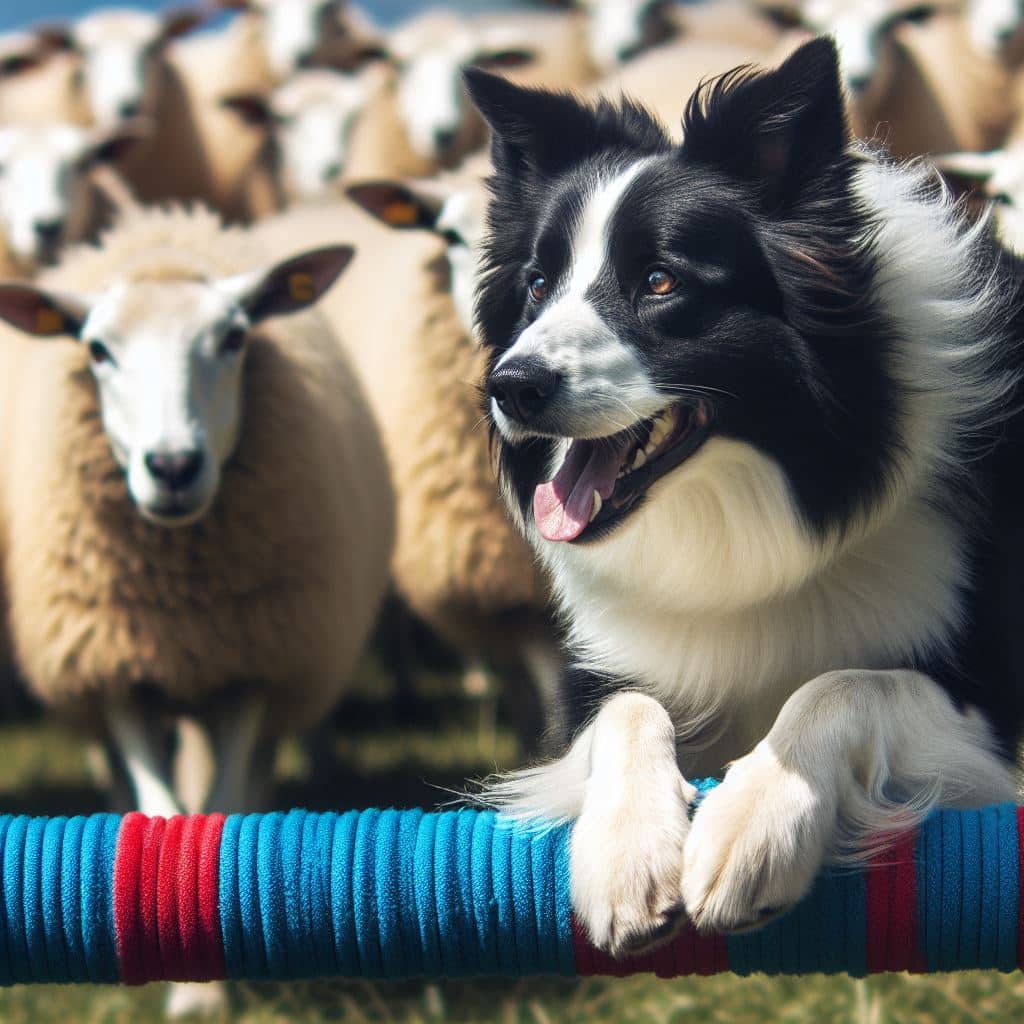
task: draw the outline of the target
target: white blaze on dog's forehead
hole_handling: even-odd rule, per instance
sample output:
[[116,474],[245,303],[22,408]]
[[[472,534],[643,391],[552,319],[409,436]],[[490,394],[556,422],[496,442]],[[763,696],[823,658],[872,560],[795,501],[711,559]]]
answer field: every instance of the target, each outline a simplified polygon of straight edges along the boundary
[[[570,266],[550,303],[498,362],[498,366],[516,357],[537,357],[562,378],[567,403],[571,406],[572,434],[578,437],[598,437],[614,434],[664,409],[666,397],[658,392],[632,346],[624,342],[586,296],[610,258],[614,240],[611,228],[623,197],[653,158],[644,158],[612,177],[599,180],[586,202],[571,244]],[[500,428],[506,421],[496,416]]]

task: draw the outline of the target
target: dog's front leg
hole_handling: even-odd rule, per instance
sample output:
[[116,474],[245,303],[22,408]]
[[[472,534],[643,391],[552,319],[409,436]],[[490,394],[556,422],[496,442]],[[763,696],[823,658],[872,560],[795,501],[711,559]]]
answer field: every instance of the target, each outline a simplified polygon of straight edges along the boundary
[[692,921],[701,929],[729,932],[758,924],[789,908],[807,892],[824,861],[850,841],[863,850],[863,840],[914,824],[932,805],[974,806],[1015,797],[1011,765],[996,753],[996,744],[981,714],[955,707],[943,690],[929,678],[914,671],[837,671],[818,677],[797,690],[784,705],[766,738],[729,768],[721,785],[707,795],[698,810],[685,845],[683,883],[685,906]]
[[665,709],[656,700],[636,692],[623,692],[607,700],[574,744],[575,756],[586,755],[586,772],[582,802],[571,838],[572,905],[595,945],[615,955],[636,952],[672,933],[682,919],[682,878],[683,848],[689,828],[688,809],[697,792],[684,780],[677,765],[674,726]]

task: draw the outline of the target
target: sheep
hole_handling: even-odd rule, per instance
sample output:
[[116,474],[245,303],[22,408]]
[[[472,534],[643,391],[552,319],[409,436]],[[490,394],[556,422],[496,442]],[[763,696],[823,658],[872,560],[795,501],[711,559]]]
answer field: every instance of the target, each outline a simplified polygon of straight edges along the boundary
[[968,0],[966,15],[972,42],[980,53],[1001,57],[1010,67],[1018,67],[1024,58],[1024,4],[1019,0]]
[[1024,257],[1024,139],[1016,138],[1001,150],[977,153],[967,152],[941,155],[935,158],[935,165],[958,185],[978,186],[978,197],[990,205],[997,236],[1004,245],[1019,256]]
[[[403,183],[351,184],[349,192],[374,218],[341,199],[326,205],[297,206],[257,227],[273,237],[302,237],[313,243],[339,236],[355,240],[358,251],[340,287],[324,299],[324,309],[344,341],[381,426],[397,499],[397,539],[392,565],[393,584],[398,596],[464,659],[469,690],[480,693],[482,678],[498,673],[509,680],[526,670],[535,683],[545,719],[556,733],[560,725],[554,698],[560,682],[561,662],[546,610],[547,589],[527,547],[507,520],[498,495],[478,394],[486,358],[471,334],[471,312],[453,296],[472,293],[472,282],[452,282],[473,261],[464,258],[478,228],[466,225],[466,213],[484,204],[482,185],[472,186],[479,196],[444,200],[444,187],[432,182],[426,192]],[[536,745],[542,731],[537,720],[521,721],[521,733]],[[531,699],[516,692],[512,706],[516,713],[532,714]]]
[[973,45],[961,3],[950,0],[924,5],[914,0],[806,0],[794,13],[807,31],[832,34],[838,43],[854,129],[859,136],[883,140],[894,156],[905,157],[959,150],[987,149],[1000,144],[1012,124],[1017,104],[1010,71],[999,59],[979,52]]
[[224,107],[235,112],[247,123],[265,133],[265,144],[254,158],[251,173],[257,175],[269,173],[273,181],[277,208],[288,202],[315,200],[337,190],[347,164],[351,136],[362,111],[382,84],[380,67],[372,66],[356,74],[345,74],[325,69],[301,71],[267,97],[252,93],[227,96],[220,101]]
[[472,63],[498,70],[519,84],[561,89],[575,88],[593,79],[594,73],[587,56],[581,19],[554,12],[520,12],[499,16],[460,17],[441,9],[428,11],[394,30],[387,44],[393,67],[391,79],[375,93],[352,131],[346,173],[350,180],[366,177],[424,177],[442,168],[453,168],[468,154],[482,146],[487,138],[483,121],[470,102],[461,81],[461,69]]
[[135,122],[122,124],[112,129],[86,129],[70,124],[11,125],[0,128],[0,277],[27,277],[40,265],[52,262],[63,245],[91,237],[111,213],[110,186],[104,187],[98,179],[99,167],[112,163],[125,148],[137,143],[145,128]]
[[383,55],[384,44],[382,34],[365,14],[343,0],[210,0],[215,9],[243,12],[232,24],[231,29],[249,48],[258,53],[263,64],[267,87],[281,84],[302,68],[321,67],[350,70],[360,67],[365,61]]
[[656,0],[576,0],[575,6],[586,12],[588,19],[588,37],[591,59],[603,75],[611,74],[620,65],[653,48],[683,39],[693,42],[727,43],[757,52],[767,52],[774,48],[780,31],[767,12],[756,5],[730,0],[706,0],[702,3],[686,4]]
[[226,813],[252,807],[266,775],[273,742],[283,731],[310,728],[335,704],[364,645],[386,585],[393,534],[393,500],[380,436],[342,348],[319,311],[309,309],[345,267],[353,251],[344,245],[310,251],[282,260],[242,229],[224,229],[213,212],[173,208],[133,210],[93,247],[78,247],[34,285],[0,285],[0,317],[16,327],[0,336],[0,418],[8,455],[0,469],[0,538],[12,644],[27,686],[46,705],[109,737],[123,762],[139,809],[148,814],[176,814],[180,806],[163,753],[162,714],[193,716],[213,732],[218,769],[206,806]]

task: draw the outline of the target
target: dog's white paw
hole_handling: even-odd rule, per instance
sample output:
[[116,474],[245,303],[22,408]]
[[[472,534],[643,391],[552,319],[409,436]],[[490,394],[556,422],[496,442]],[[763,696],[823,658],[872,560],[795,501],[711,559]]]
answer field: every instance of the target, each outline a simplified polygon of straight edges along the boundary
[[692,824],[684,849],[683,889],[686,912],[695,926],[703,931],[730,932],[760,925],[785,911],[806,894],[822,864],[831,843],[836,824],[836,804],[826,780],[823,786],[783,767],[767,744],[762,743],[750,754],[731,765],[722,783],[704,797]]
[[573,908],[595,946],[614,956],[636,954],[670,937],[682,922],[682,871],[684,846],[689,828],[687,808],[695,793],[673,766],[655,785],[640,792],[609,793],[607,801],[590,800],[574,827],[571,840],[571,868]]
[[177,982],[169,985],[165,1006],[165,1014],[168,1019],[200,1018],[205,1019],[223,1019],[229,1008],[229,1003],[227,987],[223,982]]

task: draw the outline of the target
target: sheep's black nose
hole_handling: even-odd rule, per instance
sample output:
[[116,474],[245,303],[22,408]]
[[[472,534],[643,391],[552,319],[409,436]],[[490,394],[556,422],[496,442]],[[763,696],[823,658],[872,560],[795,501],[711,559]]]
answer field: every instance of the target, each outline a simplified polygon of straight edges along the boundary
[[343,169],[341,161],[336,161],[325,167],[323,173],[323,179],[325,183],[330,183],[340,176]]
[[869,73],[848,76],[846,83],[849,90],[855,97],[860,95],[868,88],[871,78]]
[[152,476],[173,490],[184,489],[195,481],[202,469],[204,458],[202,451],[198,450],[167,451],[152,452],[145,455],[145,464]]
[[120,103],[118,107],[118,114],[120,118],[125,120],[137,117],[141,111],[141,103],[137,100],[128,100]]
[[451,150],[454,146],[457,136],[457,130],[453,129],[438,129],[434,131],[434,141],[436,149],[439,153],[445,153]]
[[546,407],[556,392],[561,379],[559,375],[539,361],[528,359],[513,359],[495,368],[487,380],[487,393],[496,403],[505,416],[522,423],[528,423],[539,415]]

